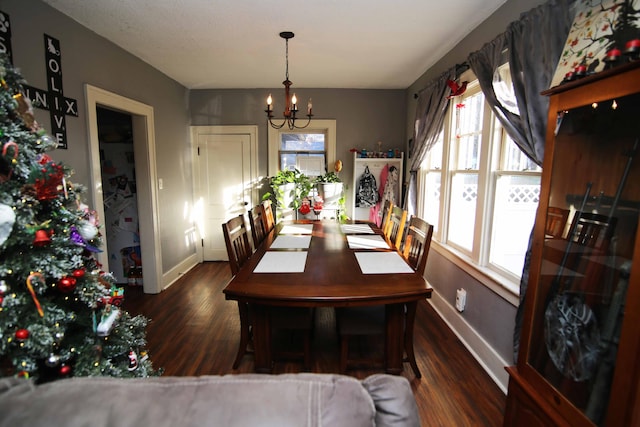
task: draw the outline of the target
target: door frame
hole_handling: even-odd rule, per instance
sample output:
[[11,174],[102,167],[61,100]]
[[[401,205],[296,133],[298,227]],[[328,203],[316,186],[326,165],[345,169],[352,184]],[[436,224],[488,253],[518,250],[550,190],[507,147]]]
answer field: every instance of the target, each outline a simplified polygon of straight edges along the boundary
[[[92,202],[100,220],[104,219],[104,202],[99,147],[99,143],[96,107],[101,106],[110,108],[132,115],[137,198],[139,217],[146,219],[139,222],[141,254],[144,275],[143,288],[145,293],[156,294],[161,292],[163,274],[161,245],[159,229],[159,214],[156,185],[157,181],[154,115],[153,107],[85,83],[85,94],[89,137],[90,175],[93,200]],[[102,264],[104,271],[109,271],[109,259],[105,237],[104,242],[105,251],[97,254],[98,261]]]
[[[250,171],[252,180],[251,203],[254,205],[259,202],[259,185],[263,177],[258,176],[258,125],[196,125],[190,126],[193,172],[192,176],[193,184],[193,195],[195,216],[194,220],[199,238],[202,242],[202,208],[202,190],[199,185],[200,167],[198,152],[198,136],[202,134],[212,134],[227,135],[231,134],[244,135],[249,135],[251,151],[250,160]],[[200,264],[204,261],[202,245],[195,245],[200,248],[197,252],[197,259]]]

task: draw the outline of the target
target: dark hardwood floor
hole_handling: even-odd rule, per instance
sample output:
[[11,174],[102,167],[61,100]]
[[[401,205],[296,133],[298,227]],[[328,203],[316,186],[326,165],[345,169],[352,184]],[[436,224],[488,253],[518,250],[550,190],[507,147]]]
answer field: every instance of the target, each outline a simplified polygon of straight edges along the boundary
[[[253,360],[251,354],[245,357],[237,370],[231,369],[239,340],[239,323],[237,302],[225,300],[222,291],[231,275],[227,262],[207,262],[192,269],[166,290],[156,295],[143,294],[141,287],[130,287],[125,290],[124,308],[132,314],[143,314],[152,320],[147,330],[148,348],[154,367],[163,368],[165,376],[186,376],[253,373]],[[409,379],[417,402],[423,426],[502,426],[505,396],[426,301],[418,303],[414,341],[417,362],[422,374],[422,379],[415,378],[409,365],[405,364],[403,375]],[[332,309],[318,309],[316,313],[316,331],[314,336],[312,372],[335,373],[339,371],[338,346]],[[273,373],[302,372],[302,363],[297,361],[277,361]],[[381,343],[361,341],[359,351],[376,351]],[[361,379],[378,371],[370,370],[353,370],[348,374]]]

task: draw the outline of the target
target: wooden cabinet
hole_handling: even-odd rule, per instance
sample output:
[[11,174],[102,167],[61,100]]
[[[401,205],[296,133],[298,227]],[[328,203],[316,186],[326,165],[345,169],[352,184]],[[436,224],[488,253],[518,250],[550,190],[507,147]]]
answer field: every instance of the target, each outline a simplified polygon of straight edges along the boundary
[[352,203],[352,219],[357,220],[369,220],[370,216],[371,202],[370,198],[359,193],[361,181],[363,174],[368,171],[375,181],[375,189],[381,194],[387,181],[381,183],[381,176],[384,169],[393,173],[386,175],[396,200],[395,205],[402,205],[402,197],[403,167],[404,153],[399,153],[401,157],[391,157],[387,158],[377,157],[359,157],[360,153],[356,152],[354,155],[354,166]]
[[[516,366],[507,369],[510,377],[504,426],[541,426],[556,425],[579,426],[627,426],[640,424],[640,366],[637,362],[640,351],[640,242],[638,230],[640,201],[640,61],[596,74],[549,90],[550,104],[539,208],[537,213],[519,356]],[[559,228],[552,218],[567,218]]]

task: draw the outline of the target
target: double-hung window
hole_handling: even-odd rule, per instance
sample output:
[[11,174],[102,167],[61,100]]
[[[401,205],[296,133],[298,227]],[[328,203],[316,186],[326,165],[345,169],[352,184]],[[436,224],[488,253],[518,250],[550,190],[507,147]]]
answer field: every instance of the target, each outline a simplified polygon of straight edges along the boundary
[[285,128],[279,129],[269,128],[269,175],[273,176],[280,170],[290,170],[297,169],[306,175],[312,177],[322,175],[326,172],[328,165],[332,166],[335,160],[336,145],[335,132],[335,120],[313,120],[308,128],[291,130]]
[[[483,94],[474,76],[470,73],[463,78],[470,81],[464,94],[452,99],[441,135],[421,166],[419,184],[420,203],[418,213],[434,226],[434,239],[444,250],[455,254],[454,259],[463,264],[463,268],[484,273],[475,277],[493,276],[513,293],[518,293],[518,285],[538,203],[541,169],[520,150],[495,118],[485,101]],[[499,72],[508,85],[508,68],[504,67]]]

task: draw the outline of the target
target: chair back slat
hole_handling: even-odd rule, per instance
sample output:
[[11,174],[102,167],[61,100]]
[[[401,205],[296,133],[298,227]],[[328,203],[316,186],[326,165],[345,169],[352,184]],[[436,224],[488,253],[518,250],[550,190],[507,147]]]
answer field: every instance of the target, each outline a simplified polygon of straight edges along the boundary
[[230,267],[233,275],[237,274],[246,261],[249,259],[252,253],[252,249],[249,242],[246,225],[244,220],[244,216],[242,214],[222,224],[223,232],[229,260]]

